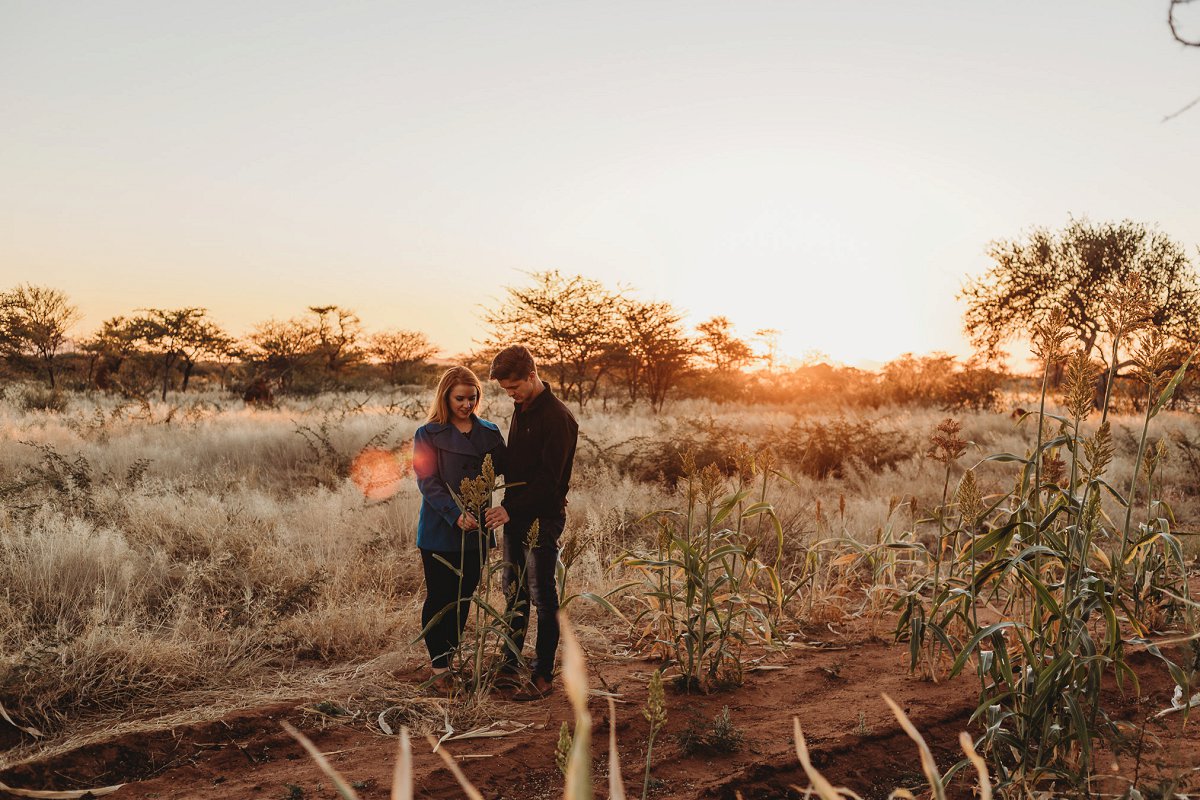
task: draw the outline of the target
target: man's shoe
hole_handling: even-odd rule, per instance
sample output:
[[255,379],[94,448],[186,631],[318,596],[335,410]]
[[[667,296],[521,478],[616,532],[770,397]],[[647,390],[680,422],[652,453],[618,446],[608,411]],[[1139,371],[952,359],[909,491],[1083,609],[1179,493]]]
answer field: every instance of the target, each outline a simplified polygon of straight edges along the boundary
[[513,695],[512,700],[518,702],[524,702],[541,700],[553,693],[553,684],[550,678],[540,675],[534,675],[530,681],[524,688]]
[[518,665],[506,663],[498,669],[496,677],[493,684],[495,688],[505,691],[517,691],[523,688],[526,682],[522,679],[521,672]]

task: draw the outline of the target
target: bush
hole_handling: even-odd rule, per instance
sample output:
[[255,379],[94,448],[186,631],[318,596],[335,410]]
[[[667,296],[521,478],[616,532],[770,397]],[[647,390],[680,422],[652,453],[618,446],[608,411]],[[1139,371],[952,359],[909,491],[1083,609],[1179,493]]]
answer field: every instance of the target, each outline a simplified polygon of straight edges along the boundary
[[727,704],[710,722],[706,722],[697,715],[693,715],[686,726],[675,737],[682,752],[686,755],[693,755],[699,753],[719,753],[726,754],[735,752],[741,748],[744,738],[744,731],[735,725],[731,718]]
[[61,413],[66,410],[68,403],[67,396],[57,389],[30,388],[23,393],[20,400],[20,407],[25,411],[43,411],[57,413]]
[[626,473],[641,481],[659,481],[673,488],[685,474],[683,453],[687,451],[698,469],[714,464],[726,475],[734,474],[736,453],[747,445],[746,436],[737,432],[734,428],[708,417],[684,420],[681,430],[675,431],[665,439],[651,441],[632,453],[620,467]]
[[852,465],[878,472],[895,466],[911,457],[915,451],[903,433],[880,429],[874,420],[853,421],[838,417],[827,421],[796,421],[784,432],[773,438],[772,446],[780,457],[793,464],[803,473],[818,479],[830,477],[842,478]]
[[884,365],[880,373],[879,398],[885,402],[898,405],[915,404],[935,406],[946,410],[966,408],[980,410],[994,409],[997,405],[1003,374],[974,359],[960,365],[955,357],[941,352],[925,356],[904,355]]
[[616,466],[621,472],[641,481],[658,481],[673,489],[684,474],[684,452],[692,457],[697,468],[715,465],[725,477],[735,475],[745,454],[770,450],[798,472],[819,479],[844,477],[852,467],[878,473],[910,459],[919,450],[904,433],[883,428],[876,420],[851,420],[840,416],[826,420],[796,420],[786,428],[774,427],[749,433],[709,417],[685,420],[681,426],[661,439],[641,440]]

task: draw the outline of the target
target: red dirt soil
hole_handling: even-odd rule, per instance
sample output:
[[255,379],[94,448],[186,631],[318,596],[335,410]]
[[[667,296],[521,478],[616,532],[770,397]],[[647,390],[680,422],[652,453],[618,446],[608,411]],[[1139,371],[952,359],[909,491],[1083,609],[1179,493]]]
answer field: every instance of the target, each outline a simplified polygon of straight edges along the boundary
[[[925,786],[916,745],[903,733],[879,695],[885,691],[900,704],[926,739],[943,770],[962,756],[956,737],[966,728],[979,688],[973,676],[934,684],[907,671],[907,648],[863,627],[775,654],[766,662],[775,669],[749,672],[742,687],[709,695],[667,692],[669,722],[655,743],[650,796],[658,800],[799,798],[808,783],[797,759],[792,738],[792,716],[800,718],[815,765],[836,785],[846,786],[866,798],[884,798],[895,787],[907,787],[919,796]],[[132,735],[8,770],[0,779],[16,787],[68,789],[129,782],[111,797],[192,800],[203,798],[336,798],[329,781],[278,724],[286,719],[306,733],[365,800],[388,798],[397,742],[363,721],[335,722],[304,710],[305,701],[259,708],[210,723]],[[1098,753],[1096,791],[1119,795],[1136,775],[1139,785],[1153,787],[1175,778],[1177,793],[1200,787],[1200,725],[1183,726],[1180,713],[1154,720],[1154,713],[1168,706],[1174,685],[1160,663],[1139,653],[1131,659],[1141,679],[1141,696],[1106,691],[1110,713],[1145,733],[1120,754]],[[528,703],[497,701],[490,707],[495,718],[532,727],[503,738],[452,741],[446,745],[485,798],[561,798],[562,786],[554,755],[560,723],[573,718],[560,686],[544,701]],[[654,663],[590,652],[591,687],[606,686],[623,698],[617,705],[618,738],[627,793],[640,797],[648,726],[641,713]],[[692,718],[707,724],[725,707],[745,738],[732,754],[684,754],[676,737]],[[422,739],[413,739],[418,798],[463,797],[455,780]],[[591,699],[597,795],[607,797],[608,708],[603,697]],[[971,797],[973,773],[953,786],[951,796]]]

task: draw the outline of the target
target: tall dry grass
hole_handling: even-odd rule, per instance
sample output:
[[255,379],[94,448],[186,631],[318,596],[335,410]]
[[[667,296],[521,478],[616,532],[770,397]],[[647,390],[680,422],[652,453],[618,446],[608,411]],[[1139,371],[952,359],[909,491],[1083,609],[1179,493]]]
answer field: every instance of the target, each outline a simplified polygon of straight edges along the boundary
[[[219,393],[190,394],[185,402],[133,403],[106,396],[67,395],[61,411],[25,409],[12,388],[0,404],[0,702],[18,719],[56,738],[111,718],[149,717],[245,693],[246,685],[304,687],[303,675],[341,663],[360,664],[383,658],[392,671],[423,664],[417,609],[422,580],[414,543],[419,494],[409,478],[386,500],[367,500],[347,475],[352,459],[367,444],[403,451],[418,423],[412,413],[425,397],[328,395],[255,410]],[[924,434],[945,414],[935,409],[899,408],[814,414],[779,405],[731,406],[696,400],[677,403],[664,416],[623,409],[591,409],[584,415],[566,536],[574,551],[565,593],[603,592],[632,578],[617,565],[623,553],[654,546],[656,531],[646,512],[678,505],[683,488],[672,484],[672,470],[687,446],[732,481],[735,453],[766,446],[788,455],[778,467],[792,480],[775,485],[770,499],[785,543],[778,555],[769,529],[753,547],[802,585],[788,614],[826,619],[886,609],[907,571],[923,569],[919,553],[929,549],[926,519],[941,500],[945,470],[924,455]],[[970,453],[1023,452],[1033,445],[1034,431],[1004,415],[973,411],[960,417]],[[1195,519],[1197,493],[1187,459],[1171,457],[1158,470],[1156,493],[1169,498],[1180,522]],[[1111,416],[1117,456],[1109,475],[1126,481],[1137,450],[1138,421]],[[1165,411],[1156,421],[1174,453],[1200,437],[1193,418]],[[833,469],[812,469],[803,444],[825,447],[840,434],[849,437]],[[999,464],[977,470],[984,492],[1006,491],[1011,480]],[[506,427],[511,404],[492,393],[482,414]],[[571,615],[600,622],[607,613],[576,599]],[[759,533],[752,519],[742,533]]]

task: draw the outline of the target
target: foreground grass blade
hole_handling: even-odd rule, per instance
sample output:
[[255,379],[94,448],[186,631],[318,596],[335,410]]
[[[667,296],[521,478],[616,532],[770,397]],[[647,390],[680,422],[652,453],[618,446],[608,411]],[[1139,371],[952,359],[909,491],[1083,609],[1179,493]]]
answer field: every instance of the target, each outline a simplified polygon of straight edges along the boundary
[[842,800],[842,795],[812,764],[798,717],[793,717],[794,737],[797,755],[813,789],[822,800]]
[[565,800],[593,800],[593,791],[591,777],[591,718],[587,708],[588,691],[586,665],[583,653],[567,615],[561,610],[558,615],[560,624],[563,659],[563,681],[575,718],[574,735],[566,773]]
[[882,697],[891,709],[904,730],[917,744],[919,748],[923,770],[930,785],[935,800],[945,800],[945,792],[944,785],[928,745],[904,712],[886,693],[882,693]]
[[307,737],[286,721],[281,721],[281,725],[287,733],[297,740],[325,774],[330,778],[338,792],[345,800],[359,800],[358,796],[354,790],[328,761],[325,757]]
[[981,757],[975,749],[970,735],[965,732],[961,732],[959,737],[960,745],[967,757],[975,768],[979,776],[980,800],[992,800],[992,790],[989,773],[985,760]]
[[413,800],[413,787],[414,783],[413,774],[411,745],[408,728],[403,726],[400,731],[396,764],[393,775],[393,781],[390,800]]
[[34,798],[43,798],[47,800],[75,800],[111,794],[125,785],[121,784],[106,787],[84,790],[32,790],[12,788],[0,781],[0,791],[19,797]]
[[483,796],[473,785],[462,771],[452,756],[443,748],[438,747],[439,742],[431,734],[426,736],[431,746],[454,776],[470,800],[484,800]]
[[619,754],[617,745],[615,712],[615,703],[612,697],[608,697],[608,702],[610,718],[609,743],[609,800],[626,800],[623,777],[621,771]]

